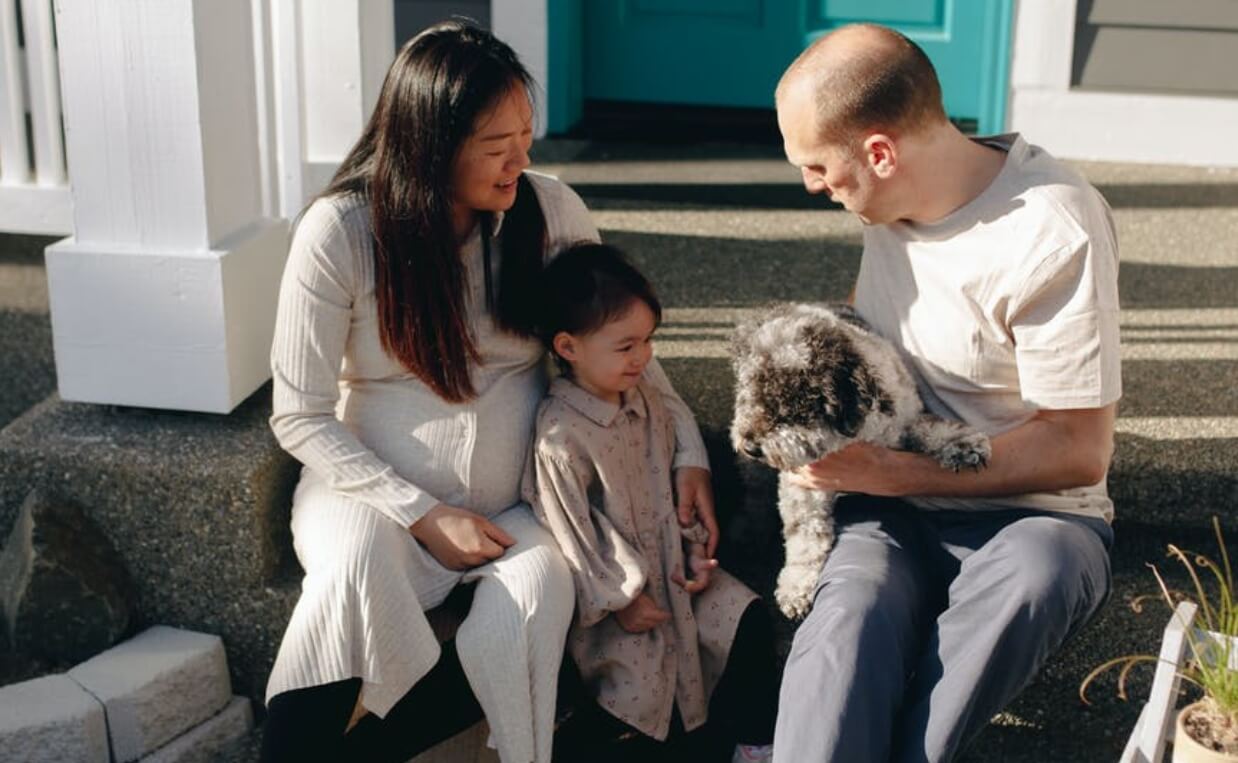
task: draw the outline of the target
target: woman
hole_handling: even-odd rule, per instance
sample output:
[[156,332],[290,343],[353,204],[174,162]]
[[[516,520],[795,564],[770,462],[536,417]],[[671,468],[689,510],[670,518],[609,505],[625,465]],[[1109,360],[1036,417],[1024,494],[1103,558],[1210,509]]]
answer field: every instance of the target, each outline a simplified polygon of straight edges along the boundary
[[[274,389],[273,429],[282,446],[306,465],[295,494],[292,519],[294,547],[307,576],[267,686],[269,714],[263,755],[269,760],[343,755],[351,723],[366,713],[385,718],[438,661],[441,651],[423,615],[460,583],[477,582],[472,607],[455,638],[459,659],[504,763],[550,760],[557,676],[574,597],[570,574],[551,536],[540,527],[518,494],[536,408],[545,388],[544,353],[533,332],[531,296],[545,260],[573,241],[599,239],[581,200],[564,185],[548,177],[525,173],[531,139],[530,77],[509,47],[477,28],[451,22],[426,30],[399,50],[365,131],[321,197],[308,207],[297,225],[283,281],[272,358]],[[684,447],[675,461],[682,513],[693,505],[717,541],[704,449],[688,409],[668,390]],[[655,367],[654,382],[668,386]]]

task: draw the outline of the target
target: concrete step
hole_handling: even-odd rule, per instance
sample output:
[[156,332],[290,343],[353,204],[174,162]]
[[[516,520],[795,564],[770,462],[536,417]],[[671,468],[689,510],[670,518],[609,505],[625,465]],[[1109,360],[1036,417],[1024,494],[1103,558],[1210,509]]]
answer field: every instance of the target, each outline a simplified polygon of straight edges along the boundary
[[263,388],[228,417],[65,403],[52,396],[0,431],[0,537],[6,537],[24,497],[34,488],[78,506],[101,528],[128,568],[135,592],[136,628],[161,623],[222,636],[237,692],[258,697],[299,590],[299,575],[291,547],[288,517],[298,466],[275,442],[265,422],[270,413],[269,388]]
[[221,711],[145,757],[139,763],[212,763],[242,743],[253,728],[252,704],[248,698],[235,696]]

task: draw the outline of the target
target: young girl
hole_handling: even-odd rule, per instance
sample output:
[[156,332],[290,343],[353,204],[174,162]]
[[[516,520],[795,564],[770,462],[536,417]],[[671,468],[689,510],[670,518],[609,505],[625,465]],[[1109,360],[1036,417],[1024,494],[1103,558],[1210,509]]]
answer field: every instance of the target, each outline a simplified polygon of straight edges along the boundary
[[768,616],[754,593],[723,570],[705,553],[710,534],[698,523],[682,529],[676,512],[671,475],[676,433],[661,394],[643,376],[652,356],[652,335],[662,316],[660,306],[647,280],[612,247],[588,243],[566,250],[545,269],[540,333],[565,374],[553,381],[537,415],[536,441],[524,487],[525,498],[559,543],[574,577],[578,612],[567,645],[586,685],[607,714],[595,714],[614,735],[634,729],[658,741],[689,736],[713,759],[725,758],[734,744],[734,760],[765,760],[770,754],[778,690]]

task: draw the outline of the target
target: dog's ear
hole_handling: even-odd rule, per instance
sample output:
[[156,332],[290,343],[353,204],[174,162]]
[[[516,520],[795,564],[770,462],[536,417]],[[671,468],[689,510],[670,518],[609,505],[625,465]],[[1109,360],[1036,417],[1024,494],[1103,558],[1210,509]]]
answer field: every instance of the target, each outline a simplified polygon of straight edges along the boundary
[[802,338],[812,346],[813,372],[819,381],[820,402],[825,418],[837,432],[849,438],[857,435],[868,413],[874,406],[879,393],[879,387],[865,360],[843,330],[837,325],[814,324],[805,327]]
[[855,437],[863,423],[868,408],[863,405],[861,396],[857,394],[853,377],[843,368],[837,368],[833,381],[833,399],[827,404],[826,409],[837,432],[849,438]]

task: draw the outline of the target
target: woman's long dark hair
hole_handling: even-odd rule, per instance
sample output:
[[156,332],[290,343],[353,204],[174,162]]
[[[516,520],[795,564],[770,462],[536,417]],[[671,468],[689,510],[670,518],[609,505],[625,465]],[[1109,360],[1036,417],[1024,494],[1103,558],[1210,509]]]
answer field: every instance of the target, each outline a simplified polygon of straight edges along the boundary
[[[369,201],[374,239],[375,290],[382,347],[445,400],[458,403],[475,397],[469,369],[481,359],[468,322],[466,275],[451,217],[451,173],[459,151],[481,115],[500,103],[516,86],[531,94],[532,79],[511,48],[486,31],[453,20],[424,30],[401,48],[387,74],[374,111],[364,131],[322,195],[360,193]],[[529,181],[521,175],[514,204],[502,224],[502,259],[494,321],[505,331],[522,336],[533,335],[532,303],[545,248],[545,221]],[[491,235],[492,217],[482,214],[482,236]]]

